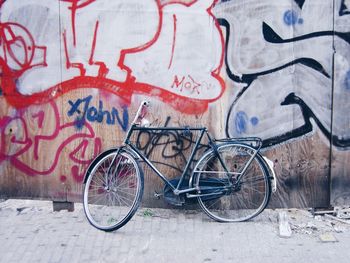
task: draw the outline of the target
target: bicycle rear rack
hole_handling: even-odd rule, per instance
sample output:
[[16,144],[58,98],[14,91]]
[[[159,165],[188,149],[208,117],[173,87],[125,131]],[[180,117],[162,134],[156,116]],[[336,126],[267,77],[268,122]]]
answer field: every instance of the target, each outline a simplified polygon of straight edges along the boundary
[[249,145],[258,150],[262,147],[262,139],[258,137],[247,137],[245,138],[229,138],[215,139],[216,142],[231,142],[244,143]]

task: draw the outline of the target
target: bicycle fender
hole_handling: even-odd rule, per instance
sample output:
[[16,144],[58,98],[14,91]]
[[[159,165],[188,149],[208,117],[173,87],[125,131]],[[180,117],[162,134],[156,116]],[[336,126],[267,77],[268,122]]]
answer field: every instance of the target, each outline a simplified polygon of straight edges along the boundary
[[266,166],[269,170],[270,177],[271,181],[272,192],[275,193],[277,190],[277,180],[276,175],[274,169],[274,165],[273,161],[268,158],[264,156],[260,155],[261,156],[263,161],[265,162]]

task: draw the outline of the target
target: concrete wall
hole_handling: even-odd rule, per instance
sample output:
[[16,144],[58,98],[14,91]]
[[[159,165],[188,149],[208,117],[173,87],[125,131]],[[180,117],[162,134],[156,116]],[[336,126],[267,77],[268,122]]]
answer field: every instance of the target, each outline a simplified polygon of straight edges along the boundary
[[[139,102],[146,98],[152,101],[152,112],[149,117],[154,125],[176,126],[180,125],[207,126],[216,137],[233,137],[260,136],[264,141],[263,153],[275,162],[279,191],[273,197],[271,206],[298,207],[314,207],[349,203],[350,117],[348,111],[350,104],[350,0],[238,0],[230,1],[198,0],[141,0],[114,1],[102,0],[6,0],[0,1],[0,62],[1,70],[0,111],[0,196],[38,198],[74,201],[81,200],[82,179],[87,166],[98,153],[119,143],[128,127]],[[176,134],[167,134],[157,141],[150,133],[135,138],[154,161],[171,177],[176,177],[192,144]],[[163,202],[153,199],[153,191],[162,192],[162,184],[149,170],[145,169],[146,184],[144,203],[150,206],[164,206]]]

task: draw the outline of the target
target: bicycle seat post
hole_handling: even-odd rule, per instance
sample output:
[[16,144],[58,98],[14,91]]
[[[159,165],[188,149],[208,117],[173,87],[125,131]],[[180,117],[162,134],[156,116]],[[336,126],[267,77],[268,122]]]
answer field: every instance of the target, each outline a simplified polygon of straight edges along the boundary
[[135,126],[140,125],[142,120],[145,116],[147,113],[147,108],[149,107],[150,103],[149,101],[142,101],[138,109],[133,121],[132,121],[128,130],[126,134],[125,139],[123,143],[124,145],[127,144],[128,141],[131,135],[132,129]]

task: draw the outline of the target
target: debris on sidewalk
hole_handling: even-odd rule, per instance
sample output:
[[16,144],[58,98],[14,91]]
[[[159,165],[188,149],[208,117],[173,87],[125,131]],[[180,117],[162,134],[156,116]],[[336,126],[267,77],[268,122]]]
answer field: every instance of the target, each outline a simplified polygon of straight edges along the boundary
[[345,208],[340,208],[336,207],[335,209],[337,217],[343,219],[350,219],[350,209],[349,207]]
[[331,220],[335,220],[342,223],[350,225],[350,208],[348,207],[334,207],[334,209],[332,210],[322,210],[318,211],[312,210],[312,214],[317,215],[322,215],[327,218]]
[[322,243],[326,243],[330,242],[335,243],[333,242],[338,242],[338,241],[335,236],[331,233],[327,232],[329,233],[326,233],[319,235],[319,238]]
[[338,218],[338,217],[327,214],[325,214],[325,218],[326,217],[330,219],[332,219],[345,224],[349,224],[350,226],[350,220],[342,219],[343,218]]
[[[350,219],[342,219],[347,216],[350,210],[342,208],[336,208],[332,210],[324,210],[316,211],[313,209],[309,212],[305,210],[293,209],[288,209],[289,222],[292,232],[296,234],[311,235],[309,236],[319,237],[320,240],[334,240],[329,236],[333,233],[341,233],[350,230]],[[334,241],[326,241],[329,242],[336,242]]]
[[313,209],[312,208],[311,213],[316,216],[317,215],[325,215],[330,214],[337,217],[337,218],[346,219],[350,219],[350,207],[334,207],[333,209],[323,210],[319,210]]

